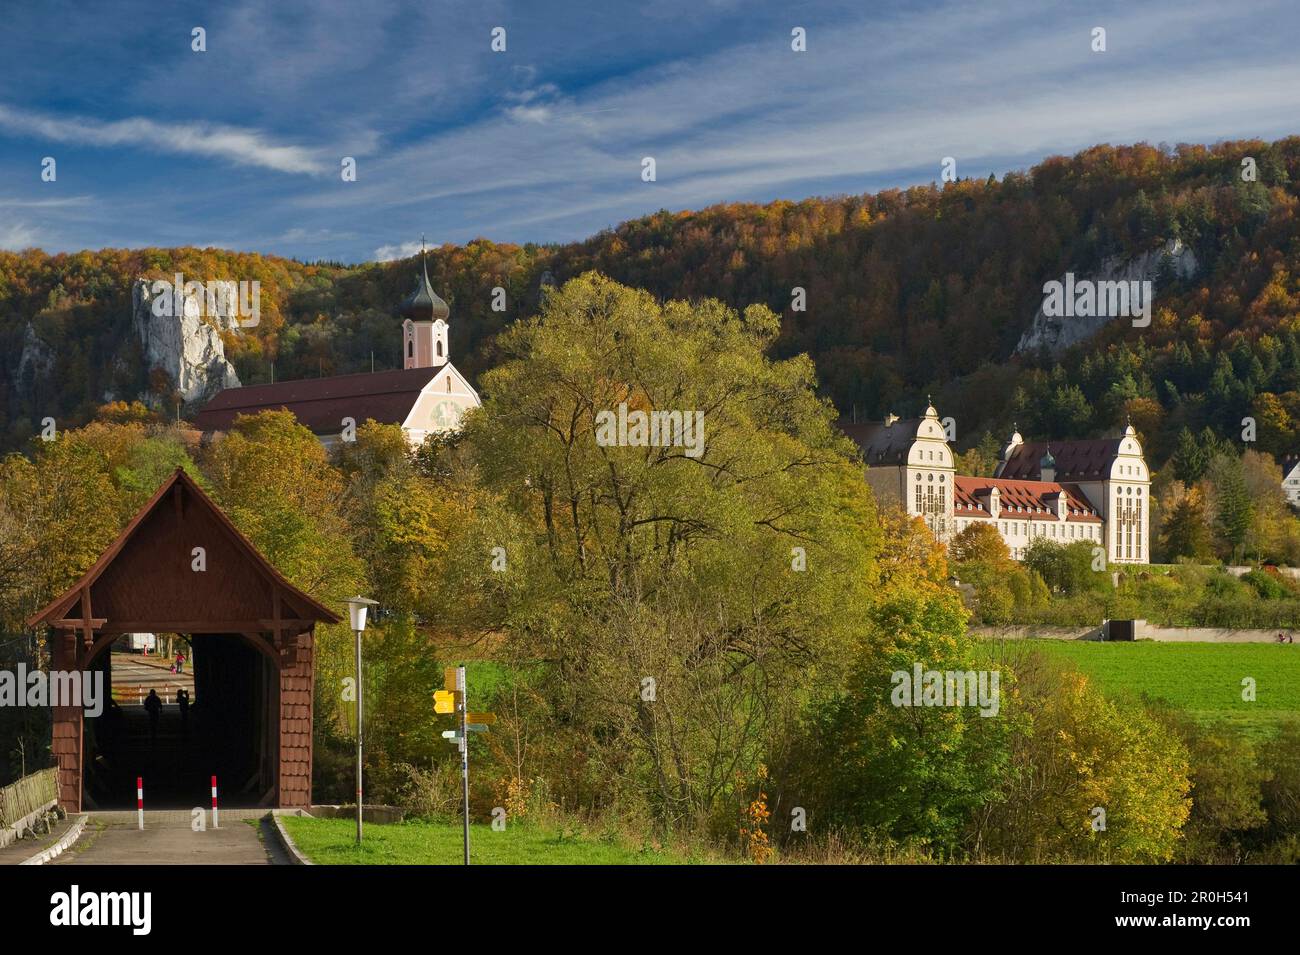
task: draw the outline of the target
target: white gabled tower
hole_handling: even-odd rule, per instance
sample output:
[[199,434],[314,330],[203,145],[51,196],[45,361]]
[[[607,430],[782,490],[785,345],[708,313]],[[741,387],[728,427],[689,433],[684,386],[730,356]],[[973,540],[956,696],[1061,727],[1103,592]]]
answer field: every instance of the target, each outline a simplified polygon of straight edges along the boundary
[[955,460],[946,439],[946,432],[934,406],[928,398],[924,416],[916,423],[915,440],[907,452],[903,481],[906,495],[905,506],[909,514],[922,517],[938,541],[946,543],[952,534],[953,524]]

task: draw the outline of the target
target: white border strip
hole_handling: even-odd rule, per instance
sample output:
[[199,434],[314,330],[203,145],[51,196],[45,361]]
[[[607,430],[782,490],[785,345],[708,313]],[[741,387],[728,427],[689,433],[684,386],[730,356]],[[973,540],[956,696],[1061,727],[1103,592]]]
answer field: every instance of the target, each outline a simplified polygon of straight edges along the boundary
[[282,815],[302,816],[311,814],[298,810],[281,810],[277,809],[271,811],[270,815],[275,829],[281,841],[293,864],[298,865],[311,865],[315,864],[298,848],[283,826],[280,820]]
[[56,857],[72,845],[80,836],[88,820],[88,815],[80,814],[75,821],[58,841],[49,847],[21,862],[20,865],[42,865]]

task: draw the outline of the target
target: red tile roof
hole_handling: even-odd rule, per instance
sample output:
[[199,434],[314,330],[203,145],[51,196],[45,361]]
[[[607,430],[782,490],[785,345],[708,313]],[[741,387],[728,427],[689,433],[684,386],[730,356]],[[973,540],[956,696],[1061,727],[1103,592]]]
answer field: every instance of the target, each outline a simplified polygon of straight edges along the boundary
[[1049,482],[954,476],[954,516],[962,516],[990,518],[988,500],[990,489],[998,487],[1002,515],[1024,520],[1057,520],[1055,507],[1050,505],[1047,499],[1052,494],[1065,493],[1067,506],[1066,521],[1101,523],[1100,519],[1079,488],[1074,485]]
[[1056,462],[1055,476],[1058,481],[1093,481],[1109,477],[1108,466],[1117,453],[1123,438],[1097,439],[1041,442],[1027,442],[1019,446],[999,471],[999,477],[1012,479],[1037,480],[1040,475],[1040,460],[1049,449]]
[[195,426],[203,431],[221,431],[229,429],[236,415],[285,408],[316,434],[334,434],[342,430],[342,418],[351,417],[359,424],[369,419],[388,424],[401,424],[409,414],[420,392],[445,366],[440,366],[297,380],[226,389],[215,396],[195,417]]

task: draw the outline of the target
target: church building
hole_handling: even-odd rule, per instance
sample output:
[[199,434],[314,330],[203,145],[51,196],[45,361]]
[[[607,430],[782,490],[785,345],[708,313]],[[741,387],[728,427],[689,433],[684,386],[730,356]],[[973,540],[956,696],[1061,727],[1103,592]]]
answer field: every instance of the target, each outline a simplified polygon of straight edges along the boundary
[[448,336],[450,309],[446,302],[433,291],[423,259],[415,290],[401,303],[403,368],[396,370],[287,381],[221,390],[196,416],[194,425],[206,435],[228,430],[237,415],[252,415],[264,410],[288,409],[329,448],[352,433],[367,420],[400,425],[412,447],[420,445],[429,434],[457,429],[465,412],[480,405],[479,395],[464,375],[451,362]]
[[1281,459],[1282,478],[1282,486],[1284,494],[1289,504],[1293,507],[1300,508],[1300,455],[1286,455]]
[[994,478],[959,476],[942,421],[931,404],[922,417],[904,420],[891,415],[881,423],[839,425],[862,451],[868,479],[880,503],[894,502],[924,520],[937,539],[945,543],[974,522],[987,522],[998,531],[1014,558],[1021,559],[1032,540],[1042,538],[1065,544],[1084,539],[1105,548],[1107,563],[1149,563],[1150,475],[1134,428],[1130,424],[1119,438],[1027,443],[1016,430],[1003,448]]

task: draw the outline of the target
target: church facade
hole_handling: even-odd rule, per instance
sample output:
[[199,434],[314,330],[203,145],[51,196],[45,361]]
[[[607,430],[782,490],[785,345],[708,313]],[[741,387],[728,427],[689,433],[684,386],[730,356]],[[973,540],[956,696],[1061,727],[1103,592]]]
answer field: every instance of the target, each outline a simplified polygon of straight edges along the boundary
[[418,446],[431,434],[457,429],[465,412],[481,405],[479,395],[467,378],[451,362],[448,336],[450,309],[446,302],[433,291],[423,261],[415,289],[402,303],[397,313],[402,319],[402,369],[224,389],[195,416],[195,426],[207,436],[228,430],[236,417],[276,409],[288,409],[328,447],[349,439],[366,420],[399,425],[411,446]]
[[1027,443],[1017,430],[1003,446],[994,478],[959,476],[942,421],[932,404],[919,419],[899,419],[892,415],[880,423],[839,425],[862,450],[868,481],[881,503],[894,503],[922,519],[943,544],[977,521],[996,528],[1014,558],[1021,559],[1035,538],[1067,544],[1082,540],[1104,548],[1107,563],[1150,563],[1150,475],[1135,431],[1130,424],[1118,438]]
[[1300,508],[1300,455],[1288,455],[1282,458],[1281,466],[1283,479],[1282,488],[1287,501],[1292,507]]

